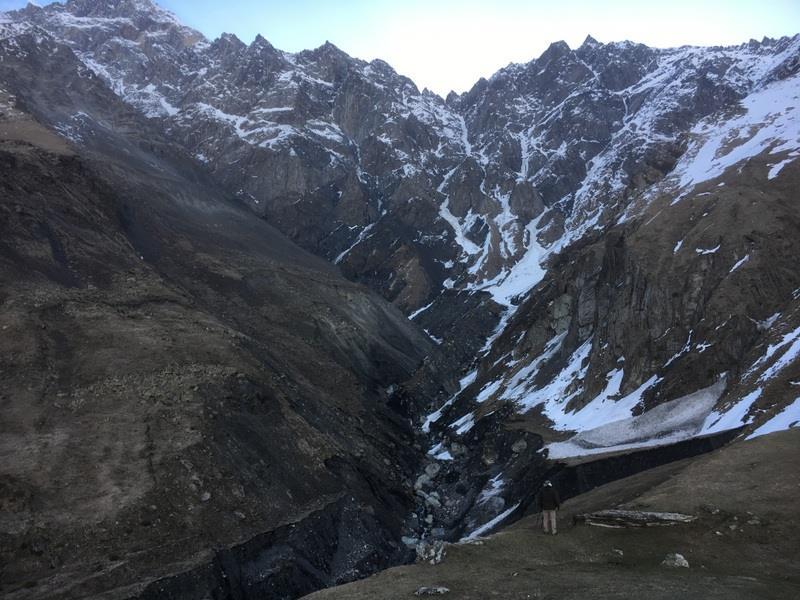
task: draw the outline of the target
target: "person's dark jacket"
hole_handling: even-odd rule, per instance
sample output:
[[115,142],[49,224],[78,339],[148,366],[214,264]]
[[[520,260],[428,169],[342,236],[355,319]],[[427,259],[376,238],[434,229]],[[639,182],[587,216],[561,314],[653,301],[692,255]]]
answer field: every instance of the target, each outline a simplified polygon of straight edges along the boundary
[[539,506],[541,510],[555,510],[560,508],[560,499],[557,491],[552,487],[547,486],[542,488],[539,495]]

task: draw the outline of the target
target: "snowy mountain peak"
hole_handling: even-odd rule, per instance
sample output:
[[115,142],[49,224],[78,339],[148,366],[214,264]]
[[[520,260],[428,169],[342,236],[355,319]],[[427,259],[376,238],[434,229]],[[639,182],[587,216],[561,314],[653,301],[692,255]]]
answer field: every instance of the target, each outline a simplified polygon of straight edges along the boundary
[[61,8],[65,11],[79,17],[126,18],[134,18],[149,17],[156,22],[166,22],[181,25],[176,16],[150,0],[69,0],[60,7],[55,7],[56,9]]
[[255,47],[266,48],[274,51],[274,46],[260,34],[257,34],[252,43],[251,42],[251,47]]
[[547,61],[556,59],[568,54],[573,51],[572,50],[565,40],[559,40],[550,44],[540,57],[538,61]]
[[233,33],[222,33],[219,37],[212,41],[210,45],[217,47],[239,48],[242,49],[248,46]]
[[592,48],[603,45],[590,35],[587,36],[579,48],[585,49]]
[[28,19],[38,23],[47,22],[49,28],[53,29],[58,28],[63,35],[69,32],[69,40],[75,40],[78,35],[98,35],[102,32],[131,40],[135,39],[133,28],[144,34],[163,36],[167,34],[164,42],[171,45],[189,46],[205,40],[202,34],[182,24],[175,15],[150,0],[68,0],[65,4],[55,3],[42,7],[31,4],[20,10],[13,13],[17,18]]

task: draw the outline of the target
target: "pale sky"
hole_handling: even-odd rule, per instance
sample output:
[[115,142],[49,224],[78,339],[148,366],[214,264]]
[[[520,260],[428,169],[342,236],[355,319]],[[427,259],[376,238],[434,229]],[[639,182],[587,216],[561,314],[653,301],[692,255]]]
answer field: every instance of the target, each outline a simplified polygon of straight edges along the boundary
[[[731,45],[758,38],[800,34],[800,0],[550,0],[224,0],[156,0],[163,7],[172,11],[185,23],[212,38],[229,31],[249,43],[259,32],[277,48],[292,52],[316,47],[329,40],[350,55],[367,60],[381,58],[419,85],[445,95],[452,89],[458,92],[466,91],[481,77],[487,77],[510,62],[526,62],[537,57],[553,41],[564,40],[574,49],[590,34],[601,42],[630,40],[660,47],[684,45]],[[0,0],[0,10],[21,7],[25,0]]]

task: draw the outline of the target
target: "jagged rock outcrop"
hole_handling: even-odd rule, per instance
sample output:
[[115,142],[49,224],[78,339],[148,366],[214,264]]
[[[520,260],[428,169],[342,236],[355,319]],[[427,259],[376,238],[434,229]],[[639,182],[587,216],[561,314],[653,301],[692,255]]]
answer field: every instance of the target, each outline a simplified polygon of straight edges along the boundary
[[556,249],[594,225],[608,220],[632,194],[663,178],[685,149],[687,132],[703,117],[733,105],[763,81],[793,72],[799,40],[787,39],[720,49],[688,48],[657,50],[633,43],[601,44],[590,38],[576,51],[559,41],[531,63],[509,66],[464,94],[445,101],[430,92],[422,92],[380,60],[367,63],[351,58],[331,44],[292,55],[274,48],[260,35],[248,46],[230,34],[210,43],[150,2],[72,2],[28,8],[12,17],[39,25],[66,43],[126,101],[162,124],[172,138],[196,156],[230,190],[301,245],[340,264],[347,275],[370,284],[409,313],[429,303],[450,286],[474,291],[516,279],[511,269],[541,241],[545,249]]

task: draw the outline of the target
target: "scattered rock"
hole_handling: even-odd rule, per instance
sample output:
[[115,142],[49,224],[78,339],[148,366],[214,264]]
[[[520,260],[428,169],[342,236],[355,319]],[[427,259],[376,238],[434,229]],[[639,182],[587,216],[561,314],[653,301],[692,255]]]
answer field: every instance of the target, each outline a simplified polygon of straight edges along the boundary
[[200,499],[202,502],[206,502],[210,500],[211,496],[211,493],[206,491],[207,492],[203,492],[200,498]]
[[483,503],[483,507],[485,507],[486,511],[493,515],[499,514],[501,512],[505,509],[506,503],[504,499],[500,496],[492,496],[487,500]]
[[457,542],[461,545],[475,545],[480,546],[485,544],[484,540],[477,538],[473,539],[467,539]]
[[421,587],[416,590],[415,596],[436,595],[443,595],[449,593],[450,589],[442,586],[437,586],[435,587]]
[[671,553],[666,555],[665,559],[661,563],[661,565],[670,568],[689,568],[689,563],[682,554],[676,553]]
[[456,442],[452,442],[449,448],[450,454],[454,457],[462,456],[467,452],[466,448],[463,444]]
[[696,516],[677,513],[641,511],[612,509],[578,515],[573,519],[577,522],[582,522],[590,525],[615,528],[634,527],[667,526],[688,523],[696,520]]
[[426,562],[432,565],[438,564],[442,562],[446,555],[445,542],[438,540],[418,543],[416,547],[417,562]]
[[519,454],[523,452],[527,449],[527,442],[523,439],[519,439],[513,444],[511,448],[513,453]]
[[414,487],[415,490],[421,490],[425,486],[431,484],[431,477],[426,474],[428,473],[424,473],[419,476],[415,482]]
[[428,494],[421,490],[417,490],[417,495],[424,499],[427,504],[433,508],[441,508],[442,504],[438,498],[438,494]]
[[431,463],[426,466],[425,471],[429,478],[433,479],[438,475],[441,470],[441,465],[438,463]]

